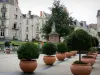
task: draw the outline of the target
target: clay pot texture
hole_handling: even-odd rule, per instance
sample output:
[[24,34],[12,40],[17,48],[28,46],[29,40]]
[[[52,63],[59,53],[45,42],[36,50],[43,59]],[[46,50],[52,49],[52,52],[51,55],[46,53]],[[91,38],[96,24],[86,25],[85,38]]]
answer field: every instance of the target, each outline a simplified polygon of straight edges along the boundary
[[71,51],[74,57],[75,55],[76,57],[77,51]]
[[65,53],[57,53],[56,56],[59,61],[64,61],[64,60],[66,57]]
[[94,55],[89,55],[87,56],[92,56],[96,61],[96,57],[98,56]]
[[66,52],[66,57],[69,58],[74,55],[73,54],[72,52],[71,52]]
[[74,74],[72,75],[90,75],[91,71],[92,71],[92,67],[88,64],[89,65],[83,64],[72,64],[70,68],[72,73]]
[[45,56],[44,55],[43,60],[46,65],[53,65],[56,60],[55,56]]
[[95,59],[91,58],[82,58],[81,61],[88,63],[92,64],[90,65],[93,66],[95,62]]
[[37,61],[35,60],[28,61],[26,60],[20,60],[20,61],[19,65],[22,71],[26,73],[31,73],[36,69],[37,65]]

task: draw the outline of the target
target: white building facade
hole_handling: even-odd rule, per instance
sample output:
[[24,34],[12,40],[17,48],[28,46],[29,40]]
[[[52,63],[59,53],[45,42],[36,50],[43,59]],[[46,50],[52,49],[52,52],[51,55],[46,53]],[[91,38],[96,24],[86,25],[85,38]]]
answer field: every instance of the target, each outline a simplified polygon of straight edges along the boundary
[[98,10],[97,13],[97,29],[99,41],[100,43],[100,10]]
[[40,40],[38,39],[40,39],[39,34],[40,18],[40,17],[36,15],[32,15],[30,10],[28,13],[29,14],[23,14],[22,21],[23,26],[22,29],[22,41],[32,41],[32,39]]
[[22,15],[18,5],[18,1],[16,0],[0,0],[0,40],[11,39],[21,40],[21,34],[19,33],[21,33],[22,19]]

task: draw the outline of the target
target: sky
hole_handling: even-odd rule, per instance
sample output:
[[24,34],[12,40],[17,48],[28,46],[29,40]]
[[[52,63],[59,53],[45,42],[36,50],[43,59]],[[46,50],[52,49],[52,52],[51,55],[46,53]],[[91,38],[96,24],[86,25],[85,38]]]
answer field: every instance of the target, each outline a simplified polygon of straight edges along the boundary
[[[61,4],[62,4],[66,6],[69,13],[72,13],[70,15],[79,21],[86,21],[87,23],[88,24],[93,23],[97,23],[97,17],[96,19],[97,11],[98,10],[100,10],[100,0],[61,0]],[[27,14],[30,9],[32,12],[32,14],[39,15],[40,15],[40,11],[45,11],[43,12],[51,13],[50,9],[48,8],[51,7],[52,7],[52,2],[53,4],[54,0],[19,0],[19,6],[21,10],[21,11],[23,14]]]

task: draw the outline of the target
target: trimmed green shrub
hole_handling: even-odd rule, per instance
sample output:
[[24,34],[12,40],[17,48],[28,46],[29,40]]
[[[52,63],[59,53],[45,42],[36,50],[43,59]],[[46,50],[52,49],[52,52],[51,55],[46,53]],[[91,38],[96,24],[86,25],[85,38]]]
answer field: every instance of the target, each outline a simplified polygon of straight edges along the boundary
[[92,47],[89,49],[91,52],[95,52],[98,51],[97,48],[98,47]]
[[87,52],[92,45],[91,44],[91,36],[85,31],[81,29],[80,29],[78,30],[77,30],[69,35],[67,39],[67,45],[69,49],[74,50],[78,50],[79,52],[79,61],[81,61],[81,51],[84,50],[82,51],[86,50]]
[[25,60],[37,59],[39,56],[39,49],[38,45],[37,45],[33,43],[27,42],[29,43],[22,44],[21,47],[20,46],[17,52],[18,56],[18,59],[27,59]]
[[81,56],[84,58],[94,58],[91,56]]
[[73,62],[73,64],[88,64],[88,63],[81,61],[77,61]]
[[98,47],[99,43],[98,39],[95,37],[93,37],[91,38],[92,42],[92,46],[94,47]]
[[77,30],[68,36],[67,41],[68,42],[66,42],[69,49],[74,50],[89,50],[89,49],[91,46],[91,38],[89,34],[85,31],[81,29],[80,29],[78,30]]
[[67,47],[65,43],[58,43],[57,46],[57,52],[59,53],[63,53],[67,52]]
[[48,55],[54,55],[56,53],[57,49],[56,45],[52,43],[48,42],[49,43],[45,43],[42,47],[42,53]]

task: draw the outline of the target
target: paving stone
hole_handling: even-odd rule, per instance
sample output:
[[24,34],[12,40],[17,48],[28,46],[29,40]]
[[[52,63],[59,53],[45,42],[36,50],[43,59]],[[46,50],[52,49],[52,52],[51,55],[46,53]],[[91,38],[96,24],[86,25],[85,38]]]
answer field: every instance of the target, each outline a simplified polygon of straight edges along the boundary
[[[20,70],[19,65],[19,61],[17,57],[17,54],[0,54],[0,75],[73,75],[70,70],[70,67],[73,61],[78,60],[78,55],[69,59],[67,57],[63,62],[59,61],[56,61],[53,66],[49,66],[45,65],[43,61],[43,56],[44,56],[42,53],[37,61],[38,65],[35,71],[33,72],[35,73],[30,74],[24,73]],[[100,55],[98,55],[95,65],[92,67],[94,67],[92,71],[91,75],[100,75],[100,70],[99,72],[100,68],[99,64],[100,62]]]

